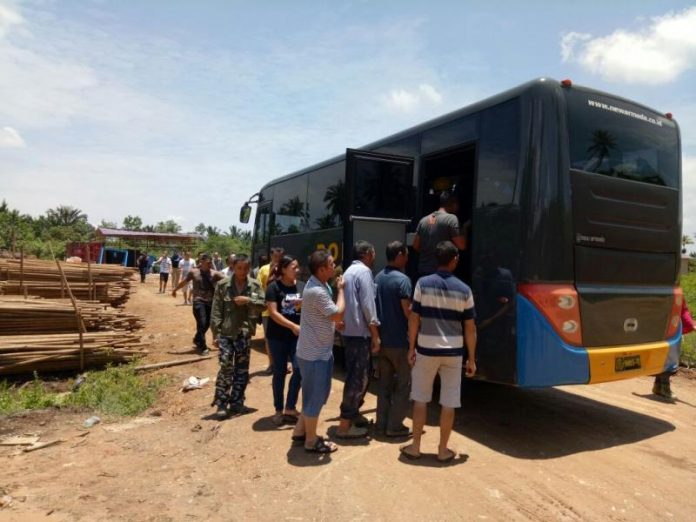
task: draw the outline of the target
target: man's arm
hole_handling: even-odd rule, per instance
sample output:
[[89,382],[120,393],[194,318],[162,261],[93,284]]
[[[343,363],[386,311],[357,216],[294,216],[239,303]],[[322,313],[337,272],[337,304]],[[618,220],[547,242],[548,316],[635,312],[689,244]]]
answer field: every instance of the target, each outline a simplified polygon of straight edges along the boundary
[[[343,279],[340,275],[336,280],[337,294],[337,300],[335,304],[335,313],[329,316],[329,319],[334,322],[339,322],[343,320],[345,309],[344,284]],[[331,300],[327,293],[326,298]]]
[[370,331],[371,339],[371,350],[373,354],[379,353],[381,341],[378,328],[380,324],[377,314],[376,305],[375,286],[373,282],[371,274],[368,270],[364,270],[360,275],[359,281],[360,287],[359,295],[361,311]]
[[420,252],[421,246],[421,240],[419,235],[416,231],[413,241],[412,247],[415,252]]
[[476,327],[474,319],[468,319],[464,321],[465,337],[468,355],[466,363],[466,376],[471,377],[476,373],[476,366],[475,359],[476,355],[477,333]]
[[224,300],[224,293],[221,286],[217,286],[214,292],[214,296],[212,305],[210,325],[213,336],[214,342],[216,342],[223,322]]
[[452,237],[451,240],[459,250],[466,250],[467,244],[465,236],[461,235],[457,235],[459,236]]
[[190,271],[189,272],[186,277],[181,280],[175,288],[173,288],[172,292],[172,296],[176,298],[176,292],[191,281],[193,277]]
[[420,325],[420,314],[411,311],[410,315],[408,319],[408,328],[409,346],[408,355],[407,355],[409,364],[413,367],[415,363],[416,357],[416,346],[418,333]]
[[406,318],[409,319],[412,312],[411,311],[411,303],[410,299],[401,299],[400,301],[403,313]]

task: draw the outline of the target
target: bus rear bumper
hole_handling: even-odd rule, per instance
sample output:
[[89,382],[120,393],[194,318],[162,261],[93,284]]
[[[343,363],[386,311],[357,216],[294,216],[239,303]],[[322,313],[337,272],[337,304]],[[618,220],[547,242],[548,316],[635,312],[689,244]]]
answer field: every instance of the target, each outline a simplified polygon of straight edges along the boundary
[[590,383],[608,382],[646,375],[654,375],[662,372],[675,370],[678,364],[681,335],[677,335],[672,339],[665,341],[623,346],[599,347],[587,348],[590,367]]
[[600,347],[589,348],[569,345],[561,339],[538,309],[526,298],[518,294],[516,298],[517,302],[517,385],[521,387],[545,387],[570,384],[584,384],[606,382],[676,370],[679,360],[681,341],[681,333],[666,341],[624,346]]

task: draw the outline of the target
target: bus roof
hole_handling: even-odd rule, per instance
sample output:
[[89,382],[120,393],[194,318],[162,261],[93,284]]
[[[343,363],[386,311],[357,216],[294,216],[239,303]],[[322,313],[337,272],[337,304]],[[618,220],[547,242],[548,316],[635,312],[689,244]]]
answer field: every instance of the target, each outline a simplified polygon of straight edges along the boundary
[[[560,88],[560,82],[552,78],[540,77],[464,107],[437,117],[358,148],[362,150],[373,150],[429,129],[439,126],[499,104],[532,90],[543,89],[555,90]],[[267,183],[261,188],[260,192],[271,186],[345,159],[345,153],[339,155],[277,178]],[[659,112],[647,106],[619,96],[595,89],[573,84],[572,88],[607,96],[659,114]]]

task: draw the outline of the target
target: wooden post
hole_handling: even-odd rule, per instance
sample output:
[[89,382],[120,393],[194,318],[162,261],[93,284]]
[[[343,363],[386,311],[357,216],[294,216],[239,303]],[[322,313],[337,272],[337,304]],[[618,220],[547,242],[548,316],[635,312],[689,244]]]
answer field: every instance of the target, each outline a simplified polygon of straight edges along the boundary
[[94,287],[91,269],[91,249],[89,243],[87,243],[87,253],[88,275],[88,294],[90,300],[96,300],[96,293]]
[[79,333],[80,361],[80,371],[84,370],[84,344],[83,335],[86,331],[86,329],[76,300],[72,292],[62,267],[54,254],[51,244],[49,242],[49,249],[61,276],[62,283],[67,290],[70,299],[75,310]]
[[20,281],[19,288],[20,294],[22,293],[24,286],[24,250],[23,243],[20,249]]

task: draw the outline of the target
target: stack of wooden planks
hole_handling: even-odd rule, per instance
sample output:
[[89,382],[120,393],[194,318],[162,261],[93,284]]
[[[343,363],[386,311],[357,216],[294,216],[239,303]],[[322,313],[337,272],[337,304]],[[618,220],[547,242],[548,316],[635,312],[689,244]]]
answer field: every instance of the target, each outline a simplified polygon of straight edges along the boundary
[[[74,333],[79,331],[79,326],[76,311],[70,300],[66,299],[55,300],[32,298],[28,299],[12,296],[0,296],[0,336],[7,335],[30,335],[50,333]],[[127,313],[121,309],[116,309],[102,303],[90,301],[77,301],[79,311],[87,331],[123,330],[132,331],[143,327],[142,317]]]
[[[85,300],[95,300],[117,306],[124,304],[128,298],[132,280],[136,272],[134,269],[116,265],[92,264],[88,267],[87,263],[60,263],[66,279],[75,298]],[[55,262],[30,259],[19,260],[13,259],[0,259],[0,294],[9,295],[31,295],[54,299],[67,297],[67,291]]]
[[0,336],[0,375],[18,374],[33,372],[59,371],[79,369],[84,367],[101,366],[111,363],[123,363],[147,355],[146,346],[137,334],[121,331],[95,332],[65,334]]

